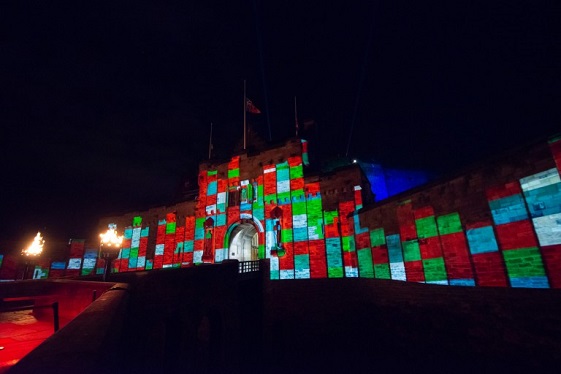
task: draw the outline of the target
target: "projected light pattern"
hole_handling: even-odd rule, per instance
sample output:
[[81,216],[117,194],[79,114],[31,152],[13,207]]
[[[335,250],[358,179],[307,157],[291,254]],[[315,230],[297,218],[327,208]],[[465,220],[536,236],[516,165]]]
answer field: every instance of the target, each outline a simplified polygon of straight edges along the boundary
[[[124,239],[118,259],[114,263],[113,271],[121,272],[190,266],[205,262],[218,263],[231,258],[247,261],[268,258],[270,262],[270,277],[275,280],[294,279],[356,277],[460,286],[486,286],[544,288],[561,288],[561,181],[559,170],[561,163],[561,139],[555,139],[548,142],[556,168],[549,159],[546,169],[514,180],[506,179],[481,188],[468,201],[476,207],[467,211],[462,207],[464,196],[454,196],[457,206],[413,197],[379,206],[383,214],[371,223],[364,212],[359,211],[363,206],[363,185],[341,185],[340,194],[335,198],[322,196],[322,179],[312,179],[308,183],[304,178],[306,142],[301,143],[301,154],[258,164],[252,161],[251,172],[244,170],[245,160],[236,155],[228,163],[199,171],[199,195],[194,206],[194,214],[185,216],[175,211],[162,214],[149,224],[140,216],[135,216],[124,231]],[[97,258],[97,249],[85,249],[83,241],[73,241],[69,262],[51,263],[48,277],[58,277],[79,272],[83,275],[103,272],[103,260]]]

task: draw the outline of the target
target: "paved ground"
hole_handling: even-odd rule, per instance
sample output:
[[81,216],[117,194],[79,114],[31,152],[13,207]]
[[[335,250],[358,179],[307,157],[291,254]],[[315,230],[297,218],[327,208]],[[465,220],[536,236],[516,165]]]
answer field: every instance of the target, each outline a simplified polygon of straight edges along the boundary
[[[33,314],[32,309],[21,311],[0,313],[0,374],[4,373],[22,358],[37,346],[54,333],[53,319],[47,318],[38,320]],[[67,321],[60,321],[60,327],[66,324]]]

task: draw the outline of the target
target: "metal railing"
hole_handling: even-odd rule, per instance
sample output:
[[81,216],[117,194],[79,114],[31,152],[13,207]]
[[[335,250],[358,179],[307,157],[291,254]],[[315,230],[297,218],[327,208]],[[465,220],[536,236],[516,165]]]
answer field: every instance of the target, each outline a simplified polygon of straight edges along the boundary
[[239,262],[239,271],[237,271],[241,274],[254,272],[258,272],[261,270],[260,267],[260,263],[259,259],[254,261],[247,261]]

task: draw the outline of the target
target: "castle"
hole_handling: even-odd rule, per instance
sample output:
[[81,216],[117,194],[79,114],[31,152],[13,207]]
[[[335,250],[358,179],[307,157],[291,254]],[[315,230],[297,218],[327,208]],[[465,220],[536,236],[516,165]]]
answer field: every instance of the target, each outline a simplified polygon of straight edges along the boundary
[[[113,223],[124,232],[124,240],[118,257],[112,264],[112,273],[183,267],[234,259],[244,262],[269,258],[271,279],[340,278],[347,277],[376,278],[447,285],[540,288],[561,288],[561,137],[536,143],[480,165],[458,175],[409,190],[377,202],[368,178],[357,162],[325,173],[308,173],[308,141],[294,138],[281,145],[251,152],[243,151],[226,160],[208,160],[199,165],[197,198],[174,205],[100,219],[100,231]],[[98,257],[98,246],[88,247],[84,241],[72,241],[68,263],[54,261],[48,269],[41,269],[51,277],[103,273],[104,261]]]

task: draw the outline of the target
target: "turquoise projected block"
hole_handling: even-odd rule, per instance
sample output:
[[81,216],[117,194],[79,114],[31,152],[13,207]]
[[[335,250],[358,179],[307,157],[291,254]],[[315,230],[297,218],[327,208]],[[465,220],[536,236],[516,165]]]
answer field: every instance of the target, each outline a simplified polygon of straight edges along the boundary
[[213,181],[209,183],[207,187],[207,196],[213,195],[217,194],[217,181]]
[[548,280],[546,276],[534,276],[531,277],[510,278],[510,282],[512,287],[517,288],[550,288]]
[[515,222],[526,219],[529,217],[523,200],[521,194],[515,194],[507,197],[489,201],[489,205],[492,213],[495,224],[497,225]]
[[205,233],[205,232],[204,228],[196,228],[195,231],[195,235],[194,239],[197,240],[204,239]]
[[227,219],[226,214],[218,214],[216,218],[216,226],[222,226],[226,225]]
[[260,221],[263,221],[264,219],[264,210],[265,209],[261,208],[256,209],[254,203],[253,216],[254,218]]
[[359,214],[355,213],[353,215],[355,231],[355,234],[359,234],[368,232],[368,227],[365,228],[361,228],[360,224],[360,220],[358,215]]
[[497,243],[492,226],[486,226],[481,228],[467,229],[466,234],[471,254],[478,254],[483,253],[494,252],[498,251],[498,247]]
[[178,242],[177,241],[176,246],[174,253],[177,254],[182,253],[184,250],[184,242]]
[[288,164],[278,164],[277,167],[277,182],[280,181],[289,181],[290,179]]
[[475,280],[473,279],[450,279],[448,283],[452,286],[475,286]]
[[553,214],[561,213],[561,183],[554,184],[524,192],[524,194],[531,217],[535,218]]
[[370,234],[371,245],[374,246],[380,246],[386,244],[386,242],[383,228],[379,228],[371,231]]
[[372,253],[370,248],[366,248],[357,250],[358,263],[359,269],[359,274],[361,278],[374,278],[374,271],[372,259]]
[[149,235],[149,227],[146,227],[142,229],[141,232],[140,236],[143,237],[148,237]]
[[403,256],[401,246],[400,237],[398,233],[393,235],[388,235],[386,238],[388,253],[389,263],[399,263],[403,262]]
[[184,242],[184,252],[193,252],[194,248],[194,242],[193,240],[189,240]]
[[305,279],[310,278],[309,254],[301,254],[299,255],[295,255],[294,257],[295,269],[295,278],[298,279]]
[[328,273],[329,278],[339,278],[343,277],[343,264],[342,259],[341,246],[339,238],[328,238],[325,240],[326,244],[327,261]]
[[119,258],[128,259],[130,256],[130,249],[122,249],[121,253],[121,257]]
[[307,233],[308,235],[308,231],[307,227],[304,227],[300,228],[294,228],[293,231],[293,237],[295,242],[299,242],[308,240]]
[[128,268],[131,269],[136,268],[137,266],[138,257],[130,257],[129,260],[128,264]]
[[270,279],[273,280],[278,280],[280,279],[279,270],[271,270],[270,273]]
[[132,239],[132,234],[133,232],[132,228],[126,228],[124,231],[124,239]]

